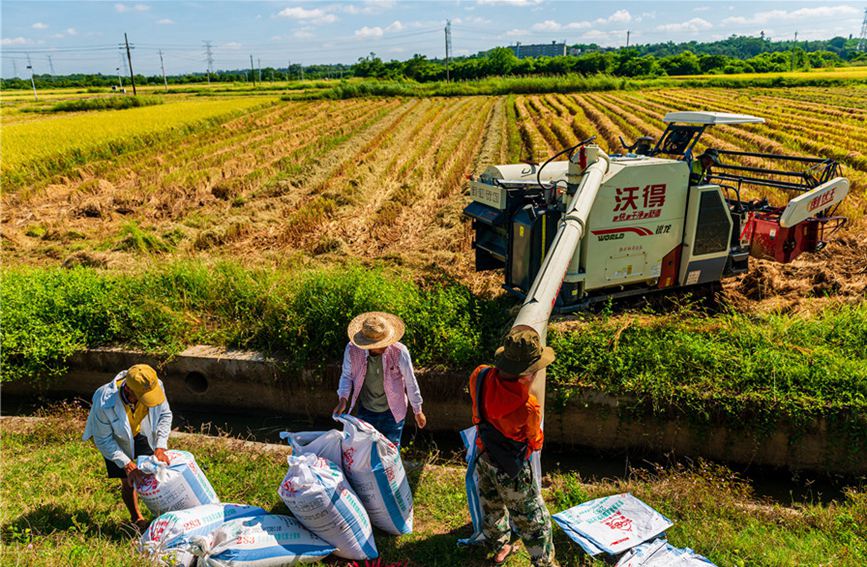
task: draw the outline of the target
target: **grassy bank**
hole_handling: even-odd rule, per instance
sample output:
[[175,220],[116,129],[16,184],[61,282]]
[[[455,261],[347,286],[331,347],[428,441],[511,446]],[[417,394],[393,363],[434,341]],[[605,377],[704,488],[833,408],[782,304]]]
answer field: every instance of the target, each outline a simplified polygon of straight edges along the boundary
[[422,83],[409,80],[344,80],[333,86],[307,91],[292,92],[284,96],[283,100],[342,99],[371,96],[404,96],[409,97],[532,94],[654,89],[675,87],[696,88],[758,88],[827,87],[860,84],[867,84],[867,68],[859,68],[848,73],[793,73],[738,75],[711,75],[691,77],[629,78],[606,75],[583,75],[575,74],[545,77],[494,77],[471,81],[453,82],[428,82]]
[[[255,349],[282,355],[295,368],[338,362],[345,344],[345,326],[355,314],[372,309],[398,313],[407,322],[406,342],[418,366],[463,372],[489,359],[511,319],[507,308],[514,302],[475,297],[466,287],[448,279],[421,276],[411,279],[406,272],[349,265],[317,270],[246,269],[230,263],[202,264],[177,263],[135,275],[84,268],[66,269],[8,268],[2,276],[2,350],[3,380],[49,379],[62,375],[68,358],[82,349],[117,344],[169,354],[198,343]],[[689,306],[664,316],[633,313],[589,315],[551,330],[550,341],[559,355],[548,376],[563,401],[583,387],[641,400],[638,410],[664,416],[672,411],[705,422],[722,419],[741,425],[771,427],[779,417],[801,425],[821,416],[856,440],[852,451],[862,450],[867,441],[867,302],[830,306],[817,315],[723,313],[704,316]]]
[[[545,500],[553,513],[591,498],[630,491],[676,523],[667,533],[673,545],[692,547],[719,565],[816,565],[861,566],[867,559],[867,492],[851,489],[841,501],[824,505],[795,503],[787,506],[759,501],[753,494],[751,484],[726,469],[699,464],[693,468],[636,473],[628,480],[583,479],[578,473],[551,473],[543,480]],[[53,413],[46,421],[2,421],[3,468],[0,483],[0,523],[3,565],[95,565],[128,566],[147,565],[134,551],[134,533],[124,523],[126,519],[115,482],[106,480],[103,462],[93,445],[80,442],[82,413]],[[455,539],[469,535],[470,529],[463,480],[463,469],[459,462],[444,463],[411,454],[418,464],[408,467],[415,500],[415,532],[398,538],[377,533],[375,538],[384,564],[433,565],[485,565],[481,552],[456,547]],[[170,446],[193,452],[222,501],[254,504],[276,513],[287,513],[275,490],[285,473],[285,456],[260,446],[242,445],[233,439],[189,436],[170,441]],[[604,565],[581,556],[577,547],[555,527],[556,552],[562,565]],[[508,564],[516,567],[530,564],[523,549]]]

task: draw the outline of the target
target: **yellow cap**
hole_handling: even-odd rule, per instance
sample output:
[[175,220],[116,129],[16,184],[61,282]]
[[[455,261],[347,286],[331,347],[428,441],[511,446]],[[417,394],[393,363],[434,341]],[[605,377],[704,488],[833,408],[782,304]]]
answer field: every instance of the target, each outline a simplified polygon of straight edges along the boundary
[[156,372],[153,368],[145,364],[138,364],[133,366],[129,369],[125,379],[126,384],[135,395],[141,403],[148,407],[158,406],[166,400],[165,394],[159,384]]

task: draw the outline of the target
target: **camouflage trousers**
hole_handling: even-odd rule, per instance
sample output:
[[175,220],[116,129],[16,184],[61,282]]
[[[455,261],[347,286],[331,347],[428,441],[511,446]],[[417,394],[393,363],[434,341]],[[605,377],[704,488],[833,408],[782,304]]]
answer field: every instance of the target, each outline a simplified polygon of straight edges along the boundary
[[480,501],[483,512],[483,533],[490,550],[496,552],[510,541],[510,520],[523,541],[533,564],[539,566],[555,565],[551,520],[538,486],[533,479],[531,466],[528,461],[515,480],[499,472],[487,455],[483,453],[478,459],[477,466]]

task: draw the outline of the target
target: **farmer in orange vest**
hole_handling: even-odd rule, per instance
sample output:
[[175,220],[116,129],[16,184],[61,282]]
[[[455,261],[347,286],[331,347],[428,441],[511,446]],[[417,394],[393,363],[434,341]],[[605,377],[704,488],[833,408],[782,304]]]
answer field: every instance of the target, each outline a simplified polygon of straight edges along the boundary
[[530,327],[520,326],[512,329],[496,352],[494,367],[483,365],[475,369],[470,378],[469,390],[472,398],[473,422],[477,428],[476,442],[479,449],[477,464],[479,497],[483,513],[483,534],[497,565],[504,563],[516,546],[510,542],[510,519],[523,541],[533,565],[545,566],[556,565],[552,536],[551,520],[540,491],[540,484],[534,481],[530,457],[533,452],[541,450],[543,443],[542,414],[539,402],[529,391],[536,373],[554,361],[554,351],[549,347],[542,347],[538,333]]
[[411,405],[417,427],[425,428],[426,418],[422,410],[422,398],[408,349],[400,342],[405,330],[404,322],[395,315],[382,312],[369,312],[357,316],[349,323],[348,330],[349,341],[344,352],[342,371],[337,392],[340,401],[334,409],[335,415],[350,411],[358,404],[357,416],[372,425],[399,448],[407,410],[407,402]]

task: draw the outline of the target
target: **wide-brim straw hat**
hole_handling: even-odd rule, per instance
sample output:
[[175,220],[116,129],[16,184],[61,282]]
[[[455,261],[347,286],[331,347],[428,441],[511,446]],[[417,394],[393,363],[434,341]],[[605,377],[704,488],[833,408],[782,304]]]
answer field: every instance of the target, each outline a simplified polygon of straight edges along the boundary
[[505,338],[502,346],[495,351],[494,366],[502,372],[517,376],[532,374],[544,368],[553,362],[555,358],[555,351],[550,347],[543,347],[538,333],[530,327],[522,326],[513,328]]
[[397,342],[403,337],[405,330],[405,324],[398,316],[384,312],[367,312],[357,316],[348,324],[348,336],[351,343],[357,347],[366,350],[384,348]]

